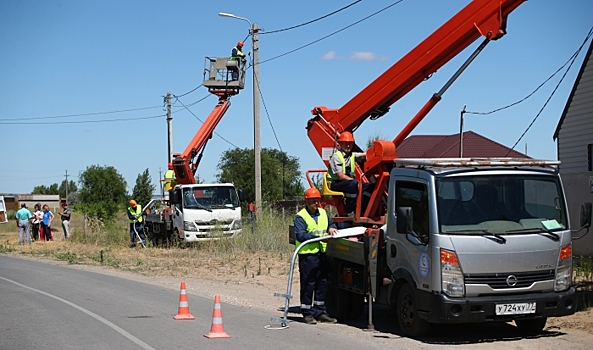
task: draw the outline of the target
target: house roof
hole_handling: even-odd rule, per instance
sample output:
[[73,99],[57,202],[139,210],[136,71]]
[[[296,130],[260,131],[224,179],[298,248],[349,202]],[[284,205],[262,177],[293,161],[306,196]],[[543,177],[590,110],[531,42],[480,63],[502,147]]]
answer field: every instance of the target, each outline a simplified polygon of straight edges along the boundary
[[556,140],[559,135],[560,130],[567,114],[575,94],[582,76],[585,70],[586,70],[587,64],[590,60],[593,50],[593,41],[589,44],[589,48],[582,65],[580,69],[574,84],[560,119],[554,134],[553,136],[553,140]]
[[[419,135],[411,136],[404,140],[396,150],[396,154],[401,158],[455,158],[459,157],[459,144],[460,138],[458,133],[453,135]],[[472,131],[463,132],[463,158],[474,157],[499,157],[522,158],[531,158],[524,154],[518,152],[476,133]]]

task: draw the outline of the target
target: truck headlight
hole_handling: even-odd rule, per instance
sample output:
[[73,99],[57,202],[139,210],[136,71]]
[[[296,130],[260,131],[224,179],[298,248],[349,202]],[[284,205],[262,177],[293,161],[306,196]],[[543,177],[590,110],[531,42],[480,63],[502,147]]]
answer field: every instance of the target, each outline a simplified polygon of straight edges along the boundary
[[195,232],[199,231],[197,227],[194,222],[188,221],[184,221],[184,231],[191,231]]
[[447,295],[451,297],[464,297],[464,279],[459,262],[458,258],[455,252],[443,249],[440,250],[441,262],[441,271],[442,291]]
[[554,287],[554,291],[563,291],[569,288],[571,284],[572,274],[572,243],[560,248],[560,252],[556,273]]
[[234,220],[232,224],[230,229],[232,230],[236,230],[241,229],[241,220],[239,219],[235,220]]

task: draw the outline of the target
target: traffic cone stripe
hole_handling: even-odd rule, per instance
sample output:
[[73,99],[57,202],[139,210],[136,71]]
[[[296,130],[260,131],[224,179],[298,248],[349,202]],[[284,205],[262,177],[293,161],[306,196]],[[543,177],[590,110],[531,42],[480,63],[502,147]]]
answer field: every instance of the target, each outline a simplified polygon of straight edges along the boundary
[[187,298],[185,282],[183,280],[181,283],[180,292],[179,303],[178,314],[173,318],[176,320],[193,320],[196,318],[190,314],[189,309]]

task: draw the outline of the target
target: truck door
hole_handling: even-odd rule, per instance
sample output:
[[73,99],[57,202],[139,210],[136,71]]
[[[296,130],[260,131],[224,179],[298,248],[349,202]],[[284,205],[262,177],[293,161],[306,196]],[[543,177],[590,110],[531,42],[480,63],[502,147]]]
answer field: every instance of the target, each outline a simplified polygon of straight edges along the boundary
[[411,275],[417,287],[421,289],[430,289],[432,269],[432,264],[429,243],[430,224],[432,220],[430,214],[429,187],[428,182],[420,179],[414,180],[407,178],[394,178],[390,187],[390,191],[393,195],[390,201],[393,206],[389,213],[389,223],[397,221],[397,207],[408,207],[412,209],[413,232],[406,234],[397,233],[394,225],[390,225],[386,236],[388,256],[387,261],[392,272],[402,269]]

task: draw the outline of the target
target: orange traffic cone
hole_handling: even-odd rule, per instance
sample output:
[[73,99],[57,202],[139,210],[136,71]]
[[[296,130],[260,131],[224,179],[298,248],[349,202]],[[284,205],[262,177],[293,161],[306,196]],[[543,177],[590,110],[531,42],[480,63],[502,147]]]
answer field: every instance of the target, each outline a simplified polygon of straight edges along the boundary
[[181,282],[181,287],[179,300],[179,304],[178,313],[174,318],[176,320],[193,320],[196,318],[190,314],[189,309],[186,291],[186,286],[184,281]]
[[220,303],[220,296],[215,294],[215,301],[213,313],[213,319],[210,332],[204,336],[208,338],[230,338],[230,336],[224,331],[224,327],[222,321],[222,313]]

